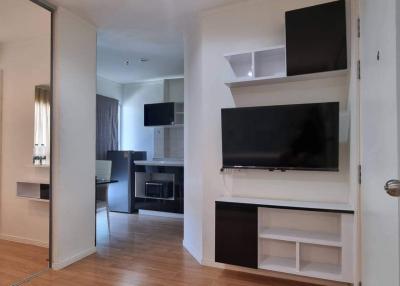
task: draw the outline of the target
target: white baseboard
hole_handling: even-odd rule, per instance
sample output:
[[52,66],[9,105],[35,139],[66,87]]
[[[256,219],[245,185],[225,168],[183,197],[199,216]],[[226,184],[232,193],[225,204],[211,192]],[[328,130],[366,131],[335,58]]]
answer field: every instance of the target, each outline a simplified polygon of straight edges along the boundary
[[177,218],[182,219],[184,218],[184,215],[182,214],[172,213],[156,211],[143,210],[139,210],[139,215],[160,216],[159,217]]
[[192,246],[188,245],[184,239],[183,241],[183,245],[184,247],[195,260],[200,264],[202,264],[202,259],[201,255],[197,254],[195,250],[194,250]]
[[318,285],[331,286],[340,286],[349,285],[348,283],[344,283],[324,280],[289,274],[270,271],[258,269],[253,269],[242,267],[225,264],[205,259],[203,259],[201,263],[202,265],[217,268],[254,274],[264,276],[275,278],[284,279],[298,282],[309,283]]
[[4,234],[0,234],[0,239],[3,240],[19,243],[23,244],[32,245],[40,247],[47,248],[49,247],[49,244],[50,243],[41,241],[23,237],[15,236]]
[[86,257],[95,253],[96,253],[96,247],[94,247],[87,250],[81,252],[62,261],[58,262],[53,262],[52,265],[52,269],[56,270],[60,270],[72,264],[81,260]]

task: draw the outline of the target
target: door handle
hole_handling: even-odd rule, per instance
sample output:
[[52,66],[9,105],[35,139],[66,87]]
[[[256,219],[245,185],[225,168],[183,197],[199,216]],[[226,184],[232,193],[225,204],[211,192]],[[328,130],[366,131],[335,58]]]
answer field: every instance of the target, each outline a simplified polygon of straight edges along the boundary
[[385,184],[384,188],[387,193],[391,196],[394,197],[400,197],[400,181],[398,180],[390,180]]

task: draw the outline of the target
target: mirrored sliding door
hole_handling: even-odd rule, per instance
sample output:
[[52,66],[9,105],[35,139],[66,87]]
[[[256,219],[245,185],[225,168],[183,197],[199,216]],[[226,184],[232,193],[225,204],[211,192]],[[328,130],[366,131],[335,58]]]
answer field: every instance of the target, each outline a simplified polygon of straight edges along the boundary
[[51,195],[50,178],[51,99],[52,95],[51,81],[52,67],[52,16],[50,11],[30,0],[0,0],[0,101],[1,105],[0,130],[0,280],[0,286],[15,284],[49,268],[49,253],[50,199]]

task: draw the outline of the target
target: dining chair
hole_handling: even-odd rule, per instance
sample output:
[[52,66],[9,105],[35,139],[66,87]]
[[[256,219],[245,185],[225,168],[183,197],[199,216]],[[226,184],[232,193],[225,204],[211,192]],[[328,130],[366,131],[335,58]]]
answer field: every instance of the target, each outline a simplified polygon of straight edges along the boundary
[[[96,185],[96,213],[100,212],[105,210],[107,214],[107,219],[108,231],[110,235],[110,225],[109,208],[108,193],[108,189],[109,185],[107,184],[103,184],[105,185]],[[100,160],[96,160],[96,180],[110,180],[111,178],[112,161]]]

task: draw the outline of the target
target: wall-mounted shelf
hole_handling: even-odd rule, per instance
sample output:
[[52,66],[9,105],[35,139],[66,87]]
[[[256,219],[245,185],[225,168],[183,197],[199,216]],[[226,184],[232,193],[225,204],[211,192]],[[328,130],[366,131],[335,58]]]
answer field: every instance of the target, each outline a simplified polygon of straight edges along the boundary
[[237,53],[223,55],[230,65],[233,73],[234,78],[244,80],[242,81],[253,80],[257,78],[268,77],[281,77],[286,76],[286,46],[280,45],[259,50]]
[[23,198],[29,200],[39,202],[48,202],[49,200],[49,182],[46,180],[41,181],[33,180],[31,181],[23,181],[17,182],[17,194],[16,192],[17,197]]
[[27,201],[38,202],[45,203],[49,203],[49,200],[47,199],[40,199],[28,197],[20,196],[18,196],[19,198],[29,200]]
[[229,88],[243,87],[273,84],[295,82],[322,79],[329,78],[346,77],[348,74],[348,70],[336,70],[338,71],[333,71],[318,73],[308,74],[293,76],[277,76],[254,78],[243,78],[231,81],[225,83]]
[[32,165],[26,165],[26,167],[37,168],[50,168],[50,164],[46,164],[40,165],[30,164]]
[[225,58],[229,63],[233,73],[232,80],[225,83],[229,88],[263,85],[282,83],[294,82],[319,79],[339,77],[343,77],[348,74],[348,70],[338,70],[318,73],[314,73],[292,76],[287,76],[286,50],[286,46],[282,45],[280,46],[270,47],[265,49],[245,52],[228,54],[224,55]]

